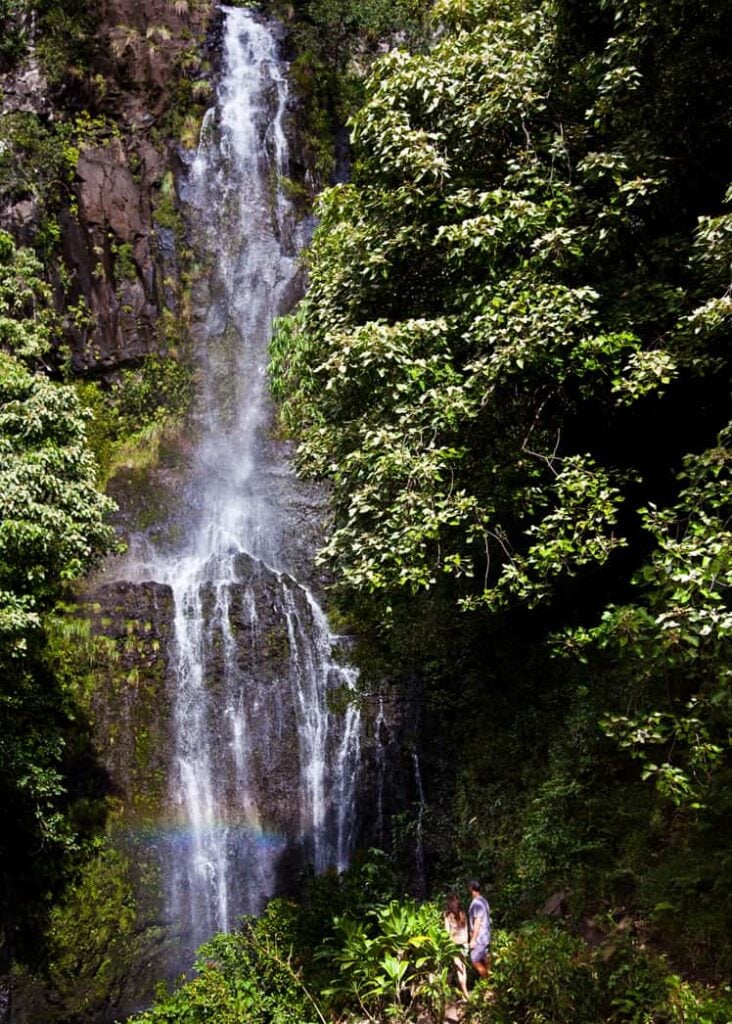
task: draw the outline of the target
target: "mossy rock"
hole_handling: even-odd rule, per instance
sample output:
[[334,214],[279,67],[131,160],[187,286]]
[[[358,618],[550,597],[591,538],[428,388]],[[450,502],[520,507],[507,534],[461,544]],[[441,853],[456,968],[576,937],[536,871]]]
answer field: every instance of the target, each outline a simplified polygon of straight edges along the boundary
[[286,626],[278,624],[268,629],[263,640],[263,650],[264,654],[267,659],[281,662],[289,660],[290,656],[290,642]]
[[[48,1024],[82,1024],[120,1019],[116,1009],[120,1004],[145,998],[151,984],[141,966],[154,960],[165,938],[165,930],[161,923],[162,902],[159,869],[139,847],[132,850],[124,834],[107,837],[98,853],[87,863],[62,900],[52,911],[46,937],[47,957],[44,969],[20,977],[17,982],[14,1003],[14,1019],[20,1024],[37,1024],[42,1020]],[[141,892],[146,893],[143,905],[138,898]]]

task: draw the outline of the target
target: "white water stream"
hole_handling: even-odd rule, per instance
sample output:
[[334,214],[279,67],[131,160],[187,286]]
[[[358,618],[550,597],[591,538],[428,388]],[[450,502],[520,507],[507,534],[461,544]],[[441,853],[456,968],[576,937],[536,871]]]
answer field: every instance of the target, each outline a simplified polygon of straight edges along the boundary
[[267,349],[273,317],[285,311],[297,284],[297,244],[293,213],[280,185],[288,169],[288,145],[284,126],[288,105],[288,83],[273,27],[246,9],[226,9],[223,68],[217,106],[207,115],[185,195],[208,267],[210,303],[202,335],[202,395],[194,474],[186,501],[193,511],[177,550],[145,553],[145,575],[172,588],[175,607],[172,702],[174,752],[170,793],[178,838],[167,867],[170,911],[191,946],[218,930],[232,929],[241,913],[257,912],[276,888],[283,857],[318,869],[346,866],[353,840],[355,787],[360,757],[361,718],[353,706],[341,715],[328,710],[328,692],[354,683],[354,671],[337,663],[335,638],[313,593],[294,578],[288,560],[298,527],[282,508],[282,494],[297,486],[270,436],[271,416],[266,379]]

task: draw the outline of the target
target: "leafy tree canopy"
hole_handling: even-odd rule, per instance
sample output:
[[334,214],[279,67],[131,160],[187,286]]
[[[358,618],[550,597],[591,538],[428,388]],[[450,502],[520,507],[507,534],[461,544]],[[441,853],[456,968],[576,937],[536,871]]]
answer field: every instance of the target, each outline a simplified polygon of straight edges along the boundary
[[84,416],[73,387],[56,383],[42,372],[42,360],[48,353],[56,325],[48,287],[42,282],[40,265],[30,250],[16,249],[8,235],[0,233],[0,520],[0,628],[4,636],[16,639],[3,653],[24,649],[27,630],[38,625],[38,614],[51,606],[64,583],[81,575],[110,545],[114,534],[104,520],[112,504],[95,490],[95,462],[86,447]]
[[[96,465],[86,446],[85,417],[73,386],[52,381],[44,364],[58,328],[48,287],[42,280],[40,264],[30,250],[16,249],[8,235],[0,232],[0,665],[4,680],[0,696],[0,791],[3,807],[14,823],[0,842],[0,906],[5,924],[10,926],[19,914],[27,926],[37,899],[43,900],[59,879],[61,857],[75,845],[75,830],[69,816],[67,766],[84,743],[70,694],[61,692],[44,662],[45,618],[70,582],[90,568],[113,543],[113,529],[104,521],[113,504],[95,490]],[[88,781],[92,786],[94,773],[89,765]]]
[[[530,914],[550,893],[571,888],[578,907],[632,905],[680,960],[724,971],[729,964],[729,815],[730,513],[730,365],[732,221],[729,182],[732,4],[725,0],[437,0],[433,43],[426,53],[391,52],[377,62],[352,127],[355,156],[352,181],[324,193],[309,259],[310,291],[294,317],[281,321],[272,346],[272,379],[285,423],[299,441],[299,467],[331,484],[335,520],[323,554],[370,644],[361,660],[399,678],[424,680],[448,697],[423,727],[440,791],[426,843],[449,867],[495,877],[504,916]],[[458,769],[439,761],[450,733],[461,737]]]
[[[332,483],[336,525],[324,555],[347,583],[358,589],[428,589],[445,575],[458,577],[462,605],[498,609],[517,602],[536,604],[550,598],[557,581],[599,566],[639,532],[634,510],[639,494],[662,499],[673,490],[668,468],[683,452],[682,444],[710,443],[724,424],[731,306],[728,291],[732,217],[724,211],[724,146],[730,142],[729,115],[719,96],[732,67],[720,41],[731,21],[728,3],[457,3],[445,0],[435,7],[438,40],[427,55],[391,52],[378,63],[352,127],[357,156],[352,182],[326,191],[310,256],[311,290],[296,319],[282,324],[273,348],[273,378],[286,420],[300,438],[300,465]],[[683,443],[673,423],[693,410]]]

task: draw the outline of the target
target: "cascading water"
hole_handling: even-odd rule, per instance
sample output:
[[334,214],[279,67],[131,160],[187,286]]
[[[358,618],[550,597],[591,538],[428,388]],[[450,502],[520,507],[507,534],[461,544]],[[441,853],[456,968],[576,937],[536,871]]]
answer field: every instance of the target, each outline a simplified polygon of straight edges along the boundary
[[415,784],[418,801],[417,805],[415,854],[416,870],[417,875],[416,880],[419,894],[424,898],[427,893],[427,885],[424,844],[424,816],[426,805],[426,801],[422,777],[421,767],[418,753],[415,749],[412,754]]
[[202,331],[202,395],[193,478],[181,501],[186,510],[181,539],[173,546],[141,555],[138,574],[171,587],[175,610],[171,689],[173,745],[170,794],[178,837],[166,859],[171,914],[190,949],[215,931],[233,927],[239,914],[257,912],[277,886],[277,864],[287,857],[322,868],[345,867],[353,841],[355,785],[360,756],[361,717],[353,706],[340,716],[328,709],[329,692],[354,685],[354,671],[337,663],[335,640],[314,594],[293,577],[301,527],[287,515],[297,484],[270,435],[271,414],[266,385],[267,349],[273,317],[284,312],[298,286],[297,243],[292,212],[279,184],[289,165],[284,123],[288,102],[288,86],[273,27],[247,9],[226,9],[223,72],[217,107],[207,115],[184,195],[207,267],[209,303]]

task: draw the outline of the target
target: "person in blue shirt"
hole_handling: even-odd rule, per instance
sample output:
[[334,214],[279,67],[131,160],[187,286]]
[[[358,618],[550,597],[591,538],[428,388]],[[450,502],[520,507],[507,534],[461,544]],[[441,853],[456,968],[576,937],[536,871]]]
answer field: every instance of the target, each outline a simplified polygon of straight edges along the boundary
[[468,884],[471,900],[468,912],[469,936],[469,946],[471,961],[481,978],[487,978],[489,973],[489,950],[491,935],[491,922],[489,905],[486,899],[481,895],[480,884],[477,880],[470,880]]

